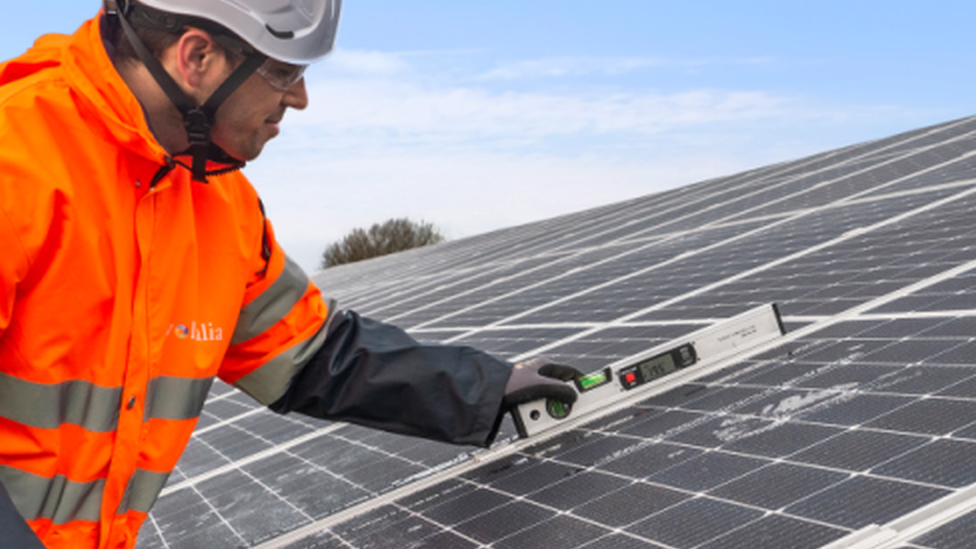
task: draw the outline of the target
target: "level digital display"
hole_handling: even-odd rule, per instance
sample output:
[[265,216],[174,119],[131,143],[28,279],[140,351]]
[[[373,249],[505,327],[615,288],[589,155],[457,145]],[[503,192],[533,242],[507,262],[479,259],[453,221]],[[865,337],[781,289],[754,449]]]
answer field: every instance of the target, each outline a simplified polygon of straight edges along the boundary
[[694,364],[698,358],[692,345],[687,344],[627,367],[619,370],[619,377],[621,385],[628,390],[666,376],[676,371]]
[[647,360],[638,364],[638,368],[645,383],[652,380],[662,377],[673,372],[677,369],[675,362],[670,353]]

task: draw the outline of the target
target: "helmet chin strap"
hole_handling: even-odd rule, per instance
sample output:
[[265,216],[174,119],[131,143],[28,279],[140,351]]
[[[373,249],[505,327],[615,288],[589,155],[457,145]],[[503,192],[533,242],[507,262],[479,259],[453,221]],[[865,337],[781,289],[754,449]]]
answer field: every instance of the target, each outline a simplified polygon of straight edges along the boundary
[[[221,104],[248,78],[254,73],[268,57],[257,51],[249,54],[244,61],[218,88],[202,105],[196,105],[176,83],[162,65],[145,46],[139,38],[128,19],[133,8],[131,4],[127,7],[121,7],[117,11],[119,21],[126,36],[138,56],[163,91],[182,115],[190,146],[186,153],[192,157],[192,180],[207,183],[207,161],[212,158],[225,160],[231,157],[212,143],[210,133],[215,119],[215,115]],[[239,166],[243,166],[243,161],[233,159]]]

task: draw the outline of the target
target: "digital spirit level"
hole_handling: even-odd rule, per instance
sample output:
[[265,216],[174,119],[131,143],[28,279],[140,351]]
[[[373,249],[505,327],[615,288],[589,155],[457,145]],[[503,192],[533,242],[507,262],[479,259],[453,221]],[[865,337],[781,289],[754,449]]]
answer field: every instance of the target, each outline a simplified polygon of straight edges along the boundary
[[600,370],[570,382],[578,393],[578,400],[571,406],[552,399],[542,399],[517,406],[512,412],[520,436],[525,438],[559,426],[569,418],[584,419],[624,399],[647,397],[702,375],[709,367],[780,337],[786,333],[775,303],[759,307],[654,348],[635,356],[612,364]]

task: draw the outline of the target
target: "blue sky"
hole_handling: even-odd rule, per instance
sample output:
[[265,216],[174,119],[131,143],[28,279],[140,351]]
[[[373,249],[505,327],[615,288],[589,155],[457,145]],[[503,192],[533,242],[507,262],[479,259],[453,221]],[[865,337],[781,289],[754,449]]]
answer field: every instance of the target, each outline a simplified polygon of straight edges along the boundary
[[[976,33],[971,32],[976,6],[972,1],[788,0],[773,1],[541,0],[466,2],[439,0],[346,0],[336,53],[307,73],[312,103],[306,112],[288,114],[281,135],[247,171],[264,198],[282,244],[307,270],[314,270],[323,247],[352,229],[401,215],[432,221],[454,239],[654,192],[974,114]],[[98,8],[98,0],[54,0],[9,7],[0,37],[0,59],[17,55],[44,31],[70,32]]]

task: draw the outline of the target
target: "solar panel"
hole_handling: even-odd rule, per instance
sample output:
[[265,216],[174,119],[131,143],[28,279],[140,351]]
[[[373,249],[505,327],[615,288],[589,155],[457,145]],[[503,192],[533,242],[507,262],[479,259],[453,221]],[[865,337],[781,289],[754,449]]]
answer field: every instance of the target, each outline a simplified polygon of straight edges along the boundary
[[327,294],[361,313],[398,323],[420,340],[469,344],[513,361],[542,353],[592,372],[770,301],[779,303],[789,335],[719,370],[601,417],[521,441],[508,421],[496,446],[485,451],[428,442],[299,416],[274,416],[226,385],[216,385],[189,447],[142,531],[138,548],[241,547],[302,549],[431,548],[843,548],[856,539],[864,548],[969,549],[976,515],[976,163],[976,116],[570,215],[325,271],[314,277]]

